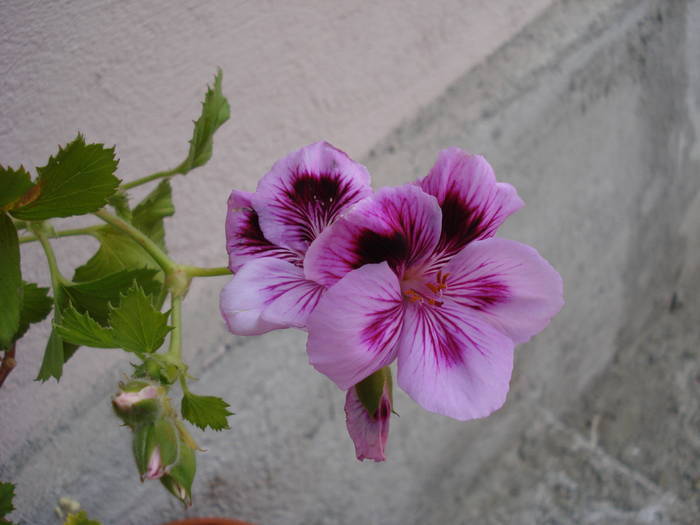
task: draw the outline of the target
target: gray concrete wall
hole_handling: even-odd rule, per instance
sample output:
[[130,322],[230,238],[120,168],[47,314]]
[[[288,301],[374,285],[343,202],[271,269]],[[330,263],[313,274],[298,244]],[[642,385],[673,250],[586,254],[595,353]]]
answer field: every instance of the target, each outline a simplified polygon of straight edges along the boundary
[[[501,235],[532,244],[563,273],[567,305],[546,331],[519,349],[507,406],[487,420],[462,423],[424,412],[398,392],[386,464],[358,463],[344,428],[341,393],[306,364],[303,333],[288,330],[255,338],[236,338],[225,332],[216,312],[216,296],[225,278],[198,283],[186,301],[186,344],[202,389],[227,398],[236,412],[230,432],[198,434],[204,447],[191,515],[225,514],[264,524],[424,523],[465,524],[557,523],[576,524],[696,523],[700,510],[700,363],[697,289],[700,283],[700,150],[696,138],[700,116],[700,4],[696,1],[593,0],[534,5],[478,53],[465,39],[468,27],[492,36],[500,33],[481,27],[495,19],[482,2],[460,9],[408,11],[417,58],[400,61],[406,42],[365,62],[356,46],[345,50],[363,68],[375,67],[382,81],[345,92],[353,104],[323,106],[323,88],[312,82],[310,100],[297,112],[293,96],[277,107],[250,93],[237,109],[242,128],[220,134],[212,167],[175,184],[179,209],[205,208],[175,219],[171,238],[175,253],[221,263],[220,238],[209,237],[209,220],[221,225],[212,204],[235,185],[249,189],[271,160],[321,133],[366,162],[377,185],[401,183],[426,173],[439,149],[454,145],[487,155],[501,180],[515,184],[527,205],[503,229]],[[20,517],[29,523],[53,523],[50,508],[60,495],[76,498],[106,523],[157,523],[184,513],[159,487],[136,482],[126,433],[109,413],[108,396],[127,362],[118,356],[89,351],[78,365],[71,363],[60,386],[31,384],[39,354],[40,329],[0,396],[0,477],[18,481]],[[173,80],[134,113],[108,113],[123,124],[111,126],[123,151],[125,174],[161,168],[178,151],[189,127],[178,123],[197,110],[175,87],[186,68],[164,49],[137,66],[126,58],[104,92],[145,93],[145,87],[128,87],[120,76],[130,68]],[[10,115],[0,150],[4,162],[39,162],[56,141],[73,104],[61,104],[45,126],[52,138],[41,138],[39,126],[24,136],[20,117],[51,108],[50,97],[36,110],[18,89],[12,97],[0,95],[3,116]],[[169,25],[160,18],[106,4],[127,32],[111,35],[125,47],[133,38],[162,34]],[[278,29],[268,57],[285,57],[284,44],[307,19],[272,15],[241,25],[241,46],[249,51],[256,21]],[[293,82],[292,92],[336,63],[321,59],[323,45],[343,38],[317,41],[318,63],[250,67]],[[399,86],[439,69],[431,58],[454,66],[428,90],[418,86],[392,114],[366,115],[392,103]],[[366,11],[313,11],[329,36],[349,16],[357,24],[368,19]],[[178,11],[167,22],[216,29],[217,11]],[[187,96],[196,97],[209,68],[207,62],[187,55]],[[229,129],[237,127],[235,85],[281,93],[253,76],[226,89],[235,107]],[[94,134],[105,133],[99,117],[91,117]],[[220,49],[221,35],[213,30],[211,49]],[[149,138],[154,123],[169,131]],[[395,32],[408,39],[399,15]],[[218,60],[231,80],[236,69]],[[319,103],[333,114],[308,111]],[[162,60],[171,60],[174,72],[166,74]],[[78,54],[88,40],[78,40],[72,49]],[[441,48],[429,35],[446,35]],[[387,26],[364,24],[381,35]],[[273,135],[267,143],[256,138],[267,131]],[[79,98],[98,96],[86,87]],[[173,111],[173,100],[186,100]]]

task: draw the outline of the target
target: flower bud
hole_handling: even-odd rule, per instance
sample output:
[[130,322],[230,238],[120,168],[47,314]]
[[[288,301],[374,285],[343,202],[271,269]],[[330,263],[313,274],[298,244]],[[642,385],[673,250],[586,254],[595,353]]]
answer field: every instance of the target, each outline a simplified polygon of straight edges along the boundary
[[175,425],[170,418],[165,417],[157,420],[153,423],[140,425],[134,430],[133,451],[135,460],[141,479],[161,479],[179,460],[181,445]]
[[140,424],[151,424],[160,416],[162,409],[161,397],[163,393],[162,387],[148,382],[134,380],[124,384],[120,384],[120,391],[113,399],[113,406],[116,413],[125,423],[133,428]]
[[181,442],[180,457],[178,461],[173,467],[168,474],[164,475],[160,480],[167,490],[183,502],[186,507],[190,505],[192,500],[191,493],[191,488],[194,478],[196,470],[196,460],[194,451],[190,447]]
[[390,368],[384,367],[351,388],[347,391],[345,407],[347,430],[354,443],[358,460],[371,459],[378,462],[386,459],[384,451],[389,431],[390,416],[392,411],[392,380]]

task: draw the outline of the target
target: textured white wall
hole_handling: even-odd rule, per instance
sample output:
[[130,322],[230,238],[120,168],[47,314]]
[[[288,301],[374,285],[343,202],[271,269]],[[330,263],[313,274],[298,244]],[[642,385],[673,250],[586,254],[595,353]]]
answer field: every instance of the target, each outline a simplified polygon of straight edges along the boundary
[[[484,59],[548,6],[551,0],[490,0],[310,2],[76,1],[1,0],[0,5],[0,164],[41,166],[58,145],[70,141],[79,129],[91,140],[118,145],[119,176],[127,180],[173,166],[183,158],[206,82],[210,82],[217,66],[224,68],[224,90],[232,105],[232,119],[216,136],[213,160],[204,168],[174,182],[178,214],[168,225],[170,247],[177,260],[204,265],[224,265],[223,223],[226,197],[233,187],[252,190],[257,180],[277,158],[309,142],[325,138],[361,160],[379,139],[445,90],[447,85]],[[91,498],[81,493],[64,494],[61,476],[75,476],[71,466],[84,469],[83,480],[110,479],[108,474],[80,464],[84,450],[57,450],[50,465],[30,462],[34,450],[56,447],[52,435],[69,425],[87,425],[96,436],[88,441],[98,448],[108,446],[97,438],[100,430],[81,417],[93,405],[108,411],[105,397],[127,367],[126,358],[115,352],[83,352],[68,365],[61,385],[33,383],[39,365],[48,328],[45,322],[18,346],[18,366],[0,392],[0,463],[3,475],[20,478],[19,516],[48,516],[50,512],[30,508],[35,501],[48,506],[61,495]],[[213,287],[194,288],[186,304],[195,319],[187,329],[187,342],[207,356],[208,332],[220,326]],[[64,271],[85,260],[95,246],[90,239],[56,243]],[[47,284],[46,265],[36,246],[23,246],[22,253],[26,278]],[[129,463],[125,436],[118,433],[120,461]],[[296,341],[294,360],[304,362],[303,343]],[[271,378],[257,390],[275,387]],[[304,389],[300,384],[293,391],[302,396]],[[119,487],[136,481],[119,480]],[[334,422],[343,434],[342,420]]]

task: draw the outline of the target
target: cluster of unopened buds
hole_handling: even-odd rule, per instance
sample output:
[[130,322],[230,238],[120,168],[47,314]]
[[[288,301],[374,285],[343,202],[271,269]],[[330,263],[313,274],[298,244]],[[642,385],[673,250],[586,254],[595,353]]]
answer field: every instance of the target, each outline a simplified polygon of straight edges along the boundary
[[197,447],[193,440],[171,406],[164,387],[159,384],[137,379],[133,379],[125,383],[121,383],[119,393],[113,397],[113,406],[116,413],[133,432],[133,453],[141,480],[160,480],[163,486],[186,505],[191,504],[191,487],[195,476],[196,466],[195,451]]
[[423,408],[460,420],[484,417],[504,405],[511,377],[514,347],[542,330],[563,305],[562,280],[554,268],[531,247],[494,236],[498,227],[524,204],[511,185],[497,182],[491,167],[483,157],[452,148],[442,151],[428,176],[412,183],[372,191],[367,169],[324,141],[303,148],[278,161],[259,182],[255,193],[234,190],[230,196],[226,226],[229,268],[236,274],[221,294],[221,312],[231,332],[241,335],[255,335],[291,326],[308,331],[307,349],[310,363],[346,391],[346,422],[359,459],[384,460],[392,405],[391,363],[397,361],[398,385]]

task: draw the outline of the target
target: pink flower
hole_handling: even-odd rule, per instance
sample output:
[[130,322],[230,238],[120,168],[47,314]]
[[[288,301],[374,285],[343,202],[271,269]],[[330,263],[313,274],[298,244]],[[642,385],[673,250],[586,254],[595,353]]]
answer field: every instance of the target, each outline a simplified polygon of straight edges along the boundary
[[113,403],[120,411],[127,411],[137,403],[149,399],[154,399],[158,397],[159,393],[158,388],[153,385],[148,385],[137,391],[120,391],[113,399]]
[[511,376],[514,344],[526,341],[544,328],[563,305],[562,278],[533,248],[513,241],[493,237],[501,223],[524,204],[511,185],[496,182],[493,171],[485,159],[454,148],[442,151],[428,176],[414,184],[384,189],[361,201],[319,234],[304,256],[304,277],[328,287],[308,319],[308,352],[311,364],[345,390],[397,359],[399,385],[423,408],[461,420],[484,417],[504,404]]
[[392,412],[391,372],[386,368],[377,372],[358,385],[352,387],[347,391],[345,405],[346,421],[348,432],[354,443],[358,460],[371,459],[377,462],[384,461],[386,457],[384,452],[389,432],[390,417]]
[[143,479],[158,479],[165,475],[167,466],[163,463],[161,458],[159,446],[155,446],[152,451],[148,461],[147,467],[145,472],[143,475]]
[[305,147],[278,161],[260,181],[255,193],[235,191],[230,195],[226,227],[227,246],[230,269],[237,273],[221,293],[220,306],[222,314],[231,332],[241,335],[256,335],[278,328],[305,326],[307,317],[316,305],[325,288],[307,277],[303,267],[305,255],[310,244],[349,207],[371,194],[369,173],[363,166],[353,161],[344,153],[325,142],[319,142]]

